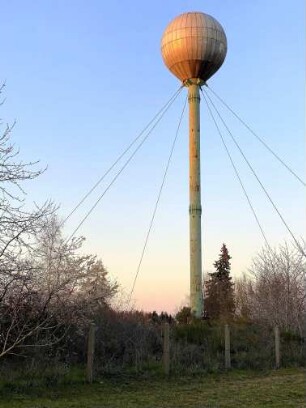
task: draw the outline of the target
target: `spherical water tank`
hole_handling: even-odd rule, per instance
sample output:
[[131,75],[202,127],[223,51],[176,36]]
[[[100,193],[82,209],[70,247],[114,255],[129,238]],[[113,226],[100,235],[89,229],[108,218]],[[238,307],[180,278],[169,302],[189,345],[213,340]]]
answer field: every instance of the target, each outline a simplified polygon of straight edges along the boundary
[[222,27],[217,20],[209,15],[199,12],[189,12],[176,17],[167,27],[163,35],[161,43],[161,50],[163,59],[165,64],[172,73],[183,82],[192,78],[198,78],[205,82],[208,79],[220,68],[225,58],[227,50],[227,43],[226,36]]

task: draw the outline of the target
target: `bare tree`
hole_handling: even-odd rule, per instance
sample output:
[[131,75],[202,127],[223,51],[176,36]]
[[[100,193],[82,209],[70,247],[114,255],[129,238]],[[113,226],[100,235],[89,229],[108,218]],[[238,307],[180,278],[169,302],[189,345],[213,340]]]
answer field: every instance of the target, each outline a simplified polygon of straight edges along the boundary
[[[33,211],[27,211],[24,200],[25,194],[22,184],[26,181],[36,179],[43,171],[35,169],[37,163],[23,162],[18,159],[19,151],[9,142],[13,126],[6,125],[0,138],[0,311],[1,315],[0,322],[0,357],[5,350],[11,350],[10,339],[14,335],[17,328],[16,323],[18,319],[19,334],[16,338],[18,343],[26,336],[25,324],[19,317],[25,309],[25,297],[28,305],[35,301],[29,285],[34,272],[33,265],[28,261],[34,249],[33,242],[36,234],[44,229],[48,216],[54,212],[55,208],[51,202],[47,202],[40,207],[36,205]],[[0,88],[0,94],[4,88],[3,84]]]
[[45,224],[45,229],[31,236],[31,248],[24,257],[16,257],[16,264],[19,269],[18,273],[10,271],[8,275],[11,283],[7,286],[0,303],[1,313],[0,357],[22,348],[33,346],[49,346],[60,341],[65,335],[71,325],[77,325],[80,329],[87,326],[97,313],[107,306],[110,300],[117,290],[117,283],[109,281],[107,271],[104,267],[102,262],[92,255],[79,255],[83,241],[83,237],[67,242],[61,236],[61,232],[55,216],[52,215]]
[[266,323],[270,325],[277,325],[287,330],[297,330],[302,333],[306,307],[306,290],[305,286],[306,270],[305,258],[302,252],[294,246],[285,243],[276,250],[265,248],[256,256],[250,269],[252,280],[245,277],[236,283],[236,300],[239,307],[240,316],[246,313],[252,318]]
[[241,278],[235,280],[235,296],[236,314],[241,318],[246,321],[250,320],[252,315],[253,315],[252,311],[252,307],[254,292],[254,281],[249,278],[246,274],[243,274]]
[[62,238],[60,228],[55,215],[56,208],[53,203],[47,202],[40,207],[35,205],[34,210],[27,210],[25,199],[24,183],[39,176],[43,172],[35,169],[37,162],[24,163],[18,159],[19,152],[10,142],[12,127],[6,125],[0,139],[0,357],[10,354],[18,353],[20,348],[32,346],[47,346],[58,341],[65,335],[65,331],[73,321],[83,322],[89,319],[97,308],[102,306],[116,291],[117,285],[108,281],[107,273],[101,261],[90,255],[79,255],[78,252],[82,246],[83,238],[74,239],[68,242]]
[[31,259],[31,264],[35,265],[36,275],[33,284],[35,284],[48,303],[49,310],[57,311],[57,315],[60,316],[60,310],[66,310],[66,316],[65,320],[70,322],[77,321],[79,325],[84,318],[88,324],[88,319],[91,319],[97,311],[108,304],[117,291],[118,286],[116,281],[109,281],[108,272],[100,259],[93,255],[86,255],[80,254],[84,238],[75,238],[68,241],[63,238],[61,230],[60,223],[53,214],[47,227],[38,237],[36,250]]

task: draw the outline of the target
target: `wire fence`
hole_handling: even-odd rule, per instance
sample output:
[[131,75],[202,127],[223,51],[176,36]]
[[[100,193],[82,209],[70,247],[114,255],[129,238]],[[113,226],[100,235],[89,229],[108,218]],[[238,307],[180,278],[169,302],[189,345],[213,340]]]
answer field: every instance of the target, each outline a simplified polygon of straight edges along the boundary
[[96,339],[95,360],[93,370],[97,376],[119,372],[172,374],[190,374],[216,372],[228,369],[242,369],[265,370],[274,369],[282,367],[298,367],[305,366],[306,359],[305,338],[299,334],[284,330],[280,330],[277,326],[268,328],[251,323],[214,324],[200,322],[187,325],[179,325],[172,323],[164,322],[160,324],[137,324],[130,333],[125,327],[125,335],[110,342],[104,327],[97,324],[95,334]]

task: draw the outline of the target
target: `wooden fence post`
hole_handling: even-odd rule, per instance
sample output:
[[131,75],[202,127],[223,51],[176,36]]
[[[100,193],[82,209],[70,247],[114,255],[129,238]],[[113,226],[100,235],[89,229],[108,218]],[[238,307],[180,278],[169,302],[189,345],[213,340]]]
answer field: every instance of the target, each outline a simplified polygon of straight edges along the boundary
[[225,367],[226,369],[230,369],[231,368],[231,364],[230,345],[230,329],[228,324],[225,324],[225,329],[224,333],[225,339]]
[[163,325],[163,366],[165,375],[167,375],[168,376],[170,372],[170,336],[169,323],[167,322],[166,321]]
[[276,369],[280,368],[281,362],[280,363],[281,358],[280,347],[280,333],[278,325],[277,327],[276,325],[274,329],[275,339],[275,365]]
[[86,378],[87,382],[92,383],[93,381],[93,371],[94,359],[95,339],[95,324],[91,322],[89,329],[88,340],[87,359]]

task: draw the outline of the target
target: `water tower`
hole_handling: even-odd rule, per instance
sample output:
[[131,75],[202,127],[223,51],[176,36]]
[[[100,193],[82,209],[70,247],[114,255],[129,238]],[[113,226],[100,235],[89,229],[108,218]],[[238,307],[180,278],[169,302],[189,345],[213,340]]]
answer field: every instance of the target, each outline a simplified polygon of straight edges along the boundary
[[190,307],[196,317],[201,317],[203,313],[202,270],[201,237],[201,212],[200,153],[200,87],[220,68],[225,58],[227,50],[227,41],[223,28],[212,16],[199,12],[189,12],[176,17],[167,27],[162,37],[161,46],[162,57],[166,66],[188,89],[189,115],[189,179],[190,201],[189,211],[190,221]]

